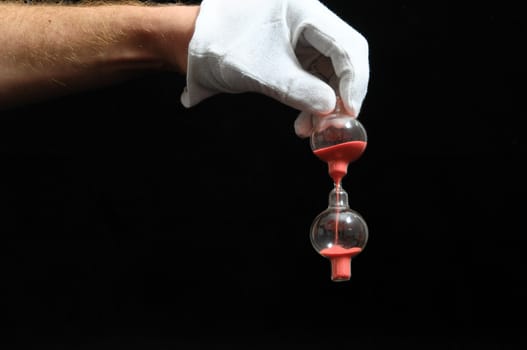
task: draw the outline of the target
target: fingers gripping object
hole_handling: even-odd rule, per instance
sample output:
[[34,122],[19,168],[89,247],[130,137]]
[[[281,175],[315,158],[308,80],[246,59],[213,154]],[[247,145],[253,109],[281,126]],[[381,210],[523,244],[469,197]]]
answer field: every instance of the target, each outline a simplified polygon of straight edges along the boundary
[[330,114],[335,105],[337,95],[341,97],[345,110],[357,117],[366,94],[369,77],[368,43],[361,34],[317,0],[202,0],[194,34],[189,45],[187,84],[181,96],[182,105],[189,108],[216,94],[254,92],[269,96],[301,112],[295,121],[295,131],[299,137],[308,137],[312,129],[311,116]]

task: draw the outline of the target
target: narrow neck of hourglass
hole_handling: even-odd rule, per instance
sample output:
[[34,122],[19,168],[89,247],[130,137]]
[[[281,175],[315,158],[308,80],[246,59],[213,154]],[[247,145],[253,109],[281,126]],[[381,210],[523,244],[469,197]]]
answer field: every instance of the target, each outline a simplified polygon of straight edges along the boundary
[[329,208],[348,208],[349,206],[348,200],[348,196],[347,192],[343,189],[340,183],[336,183],[329,195]]

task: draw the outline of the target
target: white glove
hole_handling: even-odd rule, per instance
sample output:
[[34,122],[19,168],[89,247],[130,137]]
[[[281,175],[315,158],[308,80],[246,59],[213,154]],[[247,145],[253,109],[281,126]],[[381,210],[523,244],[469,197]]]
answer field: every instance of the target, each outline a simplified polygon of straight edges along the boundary
[[332,112],[336,103],[336,95],[340,96],[347,111],[354,116],[358,115],[367,91],[369,76],[368,43],[362,35],[317,0],[203,0],[189,47],[187,84],[181,96],[182,105],[189,108],[218,93],[234,93],[255,92],[264,94],[300,111],[294,125],[296,134],[300,137],[308,137],[312,128],[312,115],[323,115]]

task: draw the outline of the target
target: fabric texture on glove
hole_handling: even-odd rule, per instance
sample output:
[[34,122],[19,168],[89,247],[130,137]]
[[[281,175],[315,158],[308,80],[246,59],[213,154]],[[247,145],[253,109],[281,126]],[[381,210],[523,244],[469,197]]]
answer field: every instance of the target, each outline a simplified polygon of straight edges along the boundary
[[337,94],[341,97],[345,107],[351,115],[358,116],[361,106],[366,94],[369,76],[368,43],[363,36],[324,5],[319,0],[202,0],[193,36],[189,45],[187,84],[181,96],[182,105],[189,108],[216,94],[254,92],[268,96],[302,112],[295,121],[295,132],[302,137],[307,137],[311,129],[311,116],[327,114],[334,110]]

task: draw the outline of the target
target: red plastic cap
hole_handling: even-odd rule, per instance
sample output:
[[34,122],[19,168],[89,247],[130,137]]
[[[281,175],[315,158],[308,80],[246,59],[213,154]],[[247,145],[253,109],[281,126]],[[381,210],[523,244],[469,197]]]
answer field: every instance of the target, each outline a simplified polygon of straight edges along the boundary
[[351,261],[353,257],[360,253],[363,250],[359,247],[345,248],[339,245],[335,245],[331,247],[323,249],[320,253],[321,255],[330,259],[332,271],[331,278],[334,281],[345,281],[351,279]]
[[341,256],[339,257],[335,257],[330,259],[331,263],[331,271],[332,269],[331,278],[334,281],[345,281],[351,279],[351,256]]

